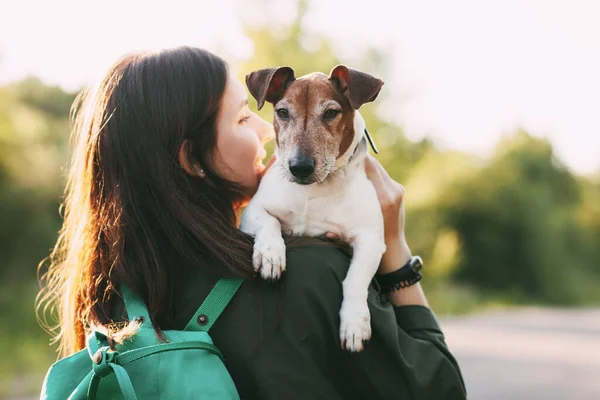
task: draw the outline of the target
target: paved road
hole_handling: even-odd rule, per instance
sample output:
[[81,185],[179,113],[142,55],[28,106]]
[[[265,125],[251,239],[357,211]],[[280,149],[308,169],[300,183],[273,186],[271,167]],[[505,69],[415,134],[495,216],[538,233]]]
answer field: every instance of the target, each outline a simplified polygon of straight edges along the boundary
[[532,400],[536,399],[553,400],[600,400],[600,309],[578,310],[528,308],[524,309],[488,312],[461,317],[446,317],[440,319],[448,345],[459,361],[466,383],[470,400]]
[[[524,309],[490,312],[459,317],[445,317],[440,319],[448,345],[459,361],[467,386],[470,400],[600,400],[600,309],[582,310],[563,310],[536,308]],[[25,396],[11,396],[12,399],[35,399]],[[16,382],[16,388],[22,385]]]

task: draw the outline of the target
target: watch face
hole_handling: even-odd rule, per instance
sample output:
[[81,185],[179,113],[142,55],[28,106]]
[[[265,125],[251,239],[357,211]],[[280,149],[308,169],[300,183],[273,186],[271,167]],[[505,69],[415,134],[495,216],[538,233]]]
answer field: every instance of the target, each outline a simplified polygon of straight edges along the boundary
[[413,259],[412,263],[414,272],[419,272],[423,266],[421,257],[417,256],[416,255]]

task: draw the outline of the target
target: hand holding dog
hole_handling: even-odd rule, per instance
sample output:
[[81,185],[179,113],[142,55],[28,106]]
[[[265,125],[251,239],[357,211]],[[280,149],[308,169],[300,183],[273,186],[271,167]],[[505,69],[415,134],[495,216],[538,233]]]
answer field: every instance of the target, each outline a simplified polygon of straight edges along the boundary
[[[367,176],[372,183],[376,191],[381,208],[384,220],[384,234],[386,247],[387,249],[382,258],[378,272],[383,274],[395,271],[406,263],[410,258],[412,254],[406,240],[404,229],[405,225],[405,212],[404,201],[405,189],[401,184],[393,180],[378,160],[369,155],[365,161],[365,168]],[[344,240],[333,233],[327,233],[326,236],[331,239]]]
[[[403,266],[413,256],[406,241],[404,229],[405,223],[405,214],[404,201],[405,191],[403,186],[392,179],[380,163],[373,156],[368,156],[365,165],[367,175],[375,187],[384,218],[386,251],[383,256],[377,273],[383,274],[392,272]],[[419,305],[428,307],[428,303],[420,283],[394,292],[388,295],[388,299],[394,306],[413,305]]]
[[365,167],[367,176],[371,181],[376,191],[384,219],[384,229],[385,243],[387,249],[382,258],[378,273],[387,273],[395,271],[406,263],[411,258],[411,252],[406,240],[404,229],[405,227],[405,210],[404,203],[405,189],[401,184],[393,180],[378,160],[371,156],[368,156],[365,162]]

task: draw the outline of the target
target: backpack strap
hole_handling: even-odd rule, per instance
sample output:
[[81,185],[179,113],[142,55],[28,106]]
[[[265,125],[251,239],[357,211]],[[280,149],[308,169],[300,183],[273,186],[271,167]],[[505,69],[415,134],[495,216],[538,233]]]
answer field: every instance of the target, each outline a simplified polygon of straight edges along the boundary
[[141,318],[142,326],[147,327],[151,327],[151,322],[149,314],[147,308],[141,298],[132,290],[126,285],[122,284],[120,287],[121,293],[122,294],[128,318],[131,321],[137,318]]
[[209,294],[185,328],[186,331],[203,331],[208,332],[209,330],[229,303],[243,282],[243,278],[221,278],[215,285]]

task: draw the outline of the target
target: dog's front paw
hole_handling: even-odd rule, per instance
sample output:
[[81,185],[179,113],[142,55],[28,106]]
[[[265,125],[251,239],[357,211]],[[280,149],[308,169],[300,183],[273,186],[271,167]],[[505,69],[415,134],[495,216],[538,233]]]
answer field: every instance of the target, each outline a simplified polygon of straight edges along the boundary
[[364,349],[363,342],[370,340],[371,334],[370,313],[366,301],[349,301],[343,300],[342,307],[340,313],[341,322],[340,329],[340,333],[341,347],[353,352],[358,352]]
[[256,272],[260,270],[260,274],[263,279],[279,279],[286,266],[286,250],[283,238],[279,235],[259,234],[256,237],[254,245],[253,260],[253,265]]

